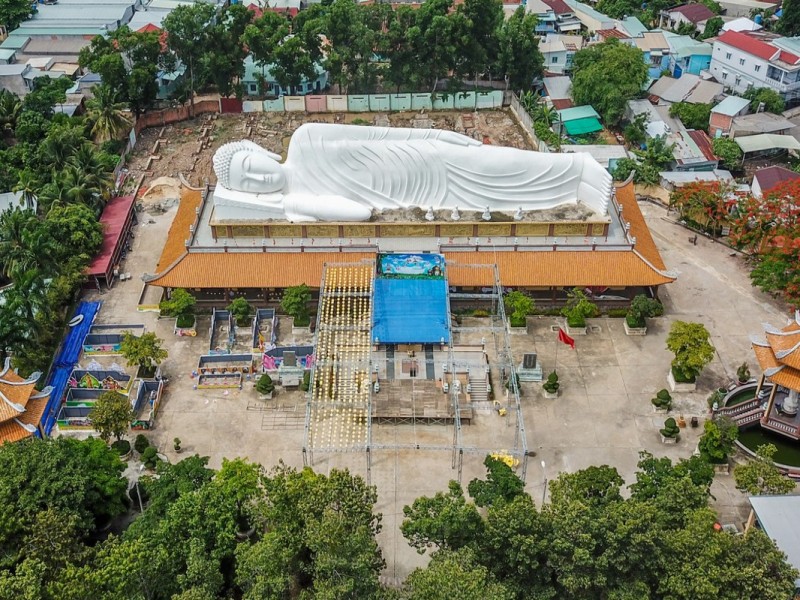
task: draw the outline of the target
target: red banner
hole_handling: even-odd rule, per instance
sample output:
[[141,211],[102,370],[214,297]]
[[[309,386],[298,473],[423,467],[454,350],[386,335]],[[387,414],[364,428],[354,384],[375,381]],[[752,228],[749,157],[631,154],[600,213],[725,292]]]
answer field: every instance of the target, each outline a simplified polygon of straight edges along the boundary
[[575,340],[567,334],[563,329],[559,327],[558,340],[563,343],[570,346],[574,350],[575,348]]

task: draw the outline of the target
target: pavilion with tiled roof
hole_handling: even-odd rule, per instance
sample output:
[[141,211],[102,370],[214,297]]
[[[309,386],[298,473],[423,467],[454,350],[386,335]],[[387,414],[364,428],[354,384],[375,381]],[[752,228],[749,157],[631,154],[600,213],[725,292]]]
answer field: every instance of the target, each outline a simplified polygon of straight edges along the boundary
[[757,397],[766,381],[772,384],[767,405],[761,420],[761,426],[796,440],[800,439],[800,409],[798,399],[800,392],[800,311],[790,323],[781,329],[764,323],[764,337],[751,339],[753,350],[762,372],[757,391]]
[[[218,300],[243,292],[254,301],[277,296],[283,288],[304,284],[318,289],[324,264],[372,259],[381,251],[425,251],[442,253],[449,265],[497,264],[502,286],[529,290],[534,297],[559,301],[568,288],[585,287],[628,299],[641,292],[655,297],[659,286],[674,281],[676,276],[666,268],[636,201],[633,184],[629,182],[616,188],[608,216],[581,221],[557,222],[445,222],[329,224],[323,223],[293,224],[270,222],[256,225],[235,222],[224,225],[215,222],[210,199],[214,191],[185,190],[154,273],[145,277],[147,284],[167,289],[186,288],[202,300]],[[492,285],[486,269],[450,269],[450,285],[467,290]],[[410,228],[407,235],[388,233],[394,226]],[[466,227],[468,232],[459,237],[447,232]]]
[[35,385],[42,373],[36,372],[26,379],[20,376],[10,368],[10,358],[7,358],[0,374],[0,444],[8,442],[16,442],[30,437],[41,432],[40,423],[52,390],[48,387],[41,391],[36,390]]

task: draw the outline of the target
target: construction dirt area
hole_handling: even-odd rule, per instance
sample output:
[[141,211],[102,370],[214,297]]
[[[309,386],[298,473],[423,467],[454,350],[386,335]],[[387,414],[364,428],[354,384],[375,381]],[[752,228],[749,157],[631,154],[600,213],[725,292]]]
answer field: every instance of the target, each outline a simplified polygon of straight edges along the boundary
[[[284,156],[293,132],[304,123],[333,123],[443,129],[466,134],[484,143],[528,149],[532,149],[530,142],[514,117],[509,110],[484,110],[470,113],[457,112],[351,113],[312,114],[300,113],[255,113],[228,115],[211,114],[159,128],[155,127],[144,130],[139,134],[136,146],[128,162],[129,182],[138,181],[141,175],[145,175],[142,194],[146,193],[157,178],[168,177],[167,188],[177,185],[182,174],[190,185],[199,186],[207,181],[213,184],[216,180],[212,166],[212,157],[218,147],[227,142],[249,139],[269,150]],[[142,199],[147,203],[175,197],[174,189],[157,191]]]

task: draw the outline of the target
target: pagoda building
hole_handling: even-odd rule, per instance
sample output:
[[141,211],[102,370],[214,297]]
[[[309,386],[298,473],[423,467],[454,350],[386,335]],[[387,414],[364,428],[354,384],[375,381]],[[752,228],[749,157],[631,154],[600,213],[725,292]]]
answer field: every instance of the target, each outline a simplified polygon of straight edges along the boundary
[[8,442],[15,442],[28,438],[37,434],[41,435],[40,422],[50,397],[51,390],[49,386],[41,391],[36,390],[35,386],[41,375],[38,371],[27,378],[23,378],[10,368],[10,358],[6,358],[5,364],[0,374],[0,444]]
[[756,393],[757,398],[768,398],[766,407],[761,420],[762,427],[796,440],[800,438],[800,312],[796,312],[793,320],[782,329],[764,323],[764,337],[752,339],[752,346],[757,360],[762,370]]

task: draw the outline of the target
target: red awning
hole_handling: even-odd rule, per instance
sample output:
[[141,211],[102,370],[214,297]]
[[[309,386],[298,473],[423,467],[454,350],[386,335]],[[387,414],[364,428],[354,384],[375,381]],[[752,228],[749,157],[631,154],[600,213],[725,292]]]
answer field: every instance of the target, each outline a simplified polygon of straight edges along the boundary
[[106,276],[110,270],[112,261],[121,242],[124,231],[135,201],[135,195],[115,197],[106,206],[99,220],[103,227],[103,240],[102,247],[89,266],[86,273],[91,276]]

